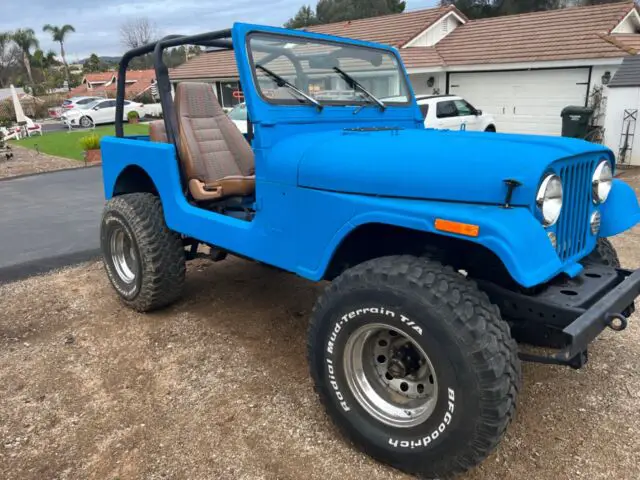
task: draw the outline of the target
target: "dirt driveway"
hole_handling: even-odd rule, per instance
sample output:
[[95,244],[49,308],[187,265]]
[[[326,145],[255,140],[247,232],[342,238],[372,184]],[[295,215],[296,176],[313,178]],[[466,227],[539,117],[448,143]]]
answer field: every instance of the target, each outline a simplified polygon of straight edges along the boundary
[[[217,264],[198,263],[190,265],[186,298],[174,307],[153,315],[140,315],[123,308],[114,295],[98,262],[0,287],[0,479],[18,479],[248,479],[406,479],[404,475],[379,464],[351,448],[338,435],[315,398],[307,371],[305,346],[306,320],[321,286],[246,261],[230,260]],[[628,330],[618,334],[607,332],[593,345],[589,364],[582,370],[526,364],[518,414],[499,450],[465,479],[640,479],[640,318],[635,315]],[[627,267],[640,268],[640,227],[614,240]]]

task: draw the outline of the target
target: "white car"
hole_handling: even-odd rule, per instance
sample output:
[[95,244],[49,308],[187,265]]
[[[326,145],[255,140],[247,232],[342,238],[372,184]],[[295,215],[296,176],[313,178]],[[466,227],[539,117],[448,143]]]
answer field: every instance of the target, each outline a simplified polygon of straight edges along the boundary
[[75,108],[83,106],[98,100],[100,100],[104,97],[86,96],[76,96],[64,100],[60,107],[51,108],[48,110],[50,118],[60,119],[63,114]]
[[492,132],[497,132],[496,125],[493,117],[477,109],[461,97],[452,95],[442,95],[438,96],[417,96],[416,99],[424,119],[425,128],[457,130],[466,130]]
[[[103,99],[84,105],[80,105],[75,108],[64,113],[60,118],[66,125],[72,127],[79,126],[84,128],[88,128],[94,125],[109,123],[114,123],[115,119],[115,111],[116,99]],[[127,122],[129,112],[134,111],[138,113],[139,117],[144,117],[144,104],[125,100],[123,120]]]
[[227,113],[228,116],[233,122],[242,134],[247,134],[248,129],[247,118],[247,111],[245,103],[241,103],[236,105],[232,110]]

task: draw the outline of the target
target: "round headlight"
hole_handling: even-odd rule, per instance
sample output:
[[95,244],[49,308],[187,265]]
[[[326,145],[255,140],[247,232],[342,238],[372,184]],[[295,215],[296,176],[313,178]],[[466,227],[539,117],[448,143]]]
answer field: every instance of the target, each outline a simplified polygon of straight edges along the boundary
[[536,202],[542,214],[543,220],[545,226],[550,226],[556,223],[560,215],[563,202],[563,194],[562,183],[560,177],[553,174],[548,174],[543,180],[536,197]]
[[598,165],[595,170],[592,182],[594,203],[602,203],[606,201],[611,190],[613,177],[612,170],[609,161],[603,160]]

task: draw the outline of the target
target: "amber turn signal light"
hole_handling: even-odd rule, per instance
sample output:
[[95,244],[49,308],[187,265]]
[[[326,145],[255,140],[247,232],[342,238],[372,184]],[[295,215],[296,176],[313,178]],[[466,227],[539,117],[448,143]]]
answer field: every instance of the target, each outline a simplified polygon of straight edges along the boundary
[[474,237],[478,237],[479,233],[479,226],[477,225],[469,224],[458,222],[441,219],[436,219],[435,224],[436,230],[467,236]]

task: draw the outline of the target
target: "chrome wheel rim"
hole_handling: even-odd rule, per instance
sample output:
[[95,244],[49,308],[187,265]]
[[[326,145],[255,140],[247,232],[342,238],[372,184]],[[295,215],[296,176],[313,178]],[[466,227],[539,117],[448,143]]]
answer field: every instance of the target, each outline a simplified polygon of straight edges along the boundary
[[112,263],[117,274],[122,281],[128,284],[134,283],[136,277],[136,273],[138,266],[138,260],[132,240],[122,227],[117,227],[112,230],[110,237],[110,250]]
[[410,337],[395,327],[379,323],[363,325],[352,333],[346,343],[343,362],[346,379],[350,389],[356,400],[367,413],[381,422],[392,427],[405,428],[414,427],[426,421],[434,411],[437,401],[438,387],[436,373],[430,360],[423,349]]

